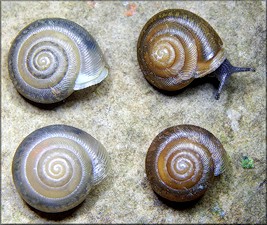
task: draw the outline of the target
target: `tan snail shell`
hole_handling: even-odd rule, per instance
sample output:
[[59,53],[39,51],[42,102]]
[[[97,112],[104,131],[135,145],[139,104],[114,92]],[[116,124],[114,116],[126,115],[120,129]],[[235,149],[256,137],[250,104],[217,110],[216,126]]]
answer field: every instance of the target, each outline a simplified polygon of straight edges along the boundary
[[216,95],[216,99],[218,99],[222,90],[223,85],[227,79],[232,73],[246,71],[255,71],[251,68],[241,68],[232,66],[226,58],[222,40],[213,28],[204,19],[189,11],[181,9],[169,9],[160,12],[153,16],[144,26],[140,34],[137,45],[137,56],[140,67],[145,77],[149,83],[158,88],[163,90],[172,91],[178,90],[183,88],[190,84],[194,79],[202,77],[215,71],[215,76],[219,79],[220,83],[219,89]]
[[180,125],[168,128],[158,134],[149,147],[146,158],[146,173],[153,190],[162,197],[171,201],[181,202],[190,201],[198,198],[203,195],[212,183],[214,176],[220,175],[225,169],[227,162],[227,155],[221,143],[215,136],[205,129],[194,125]]
[[41,211],[52,213],[66,211],[78,205],[85,199],[92,187],[101,182],[107,175],[109,168],[109,157],[103,145],[89,134],[77,128],[65,125],[52,125],[38,129],[27,136],[22,142],[17,149],[13,159],[12,168],[13,180],[17,190],[23,199],[31,206]]
[[32,101],[45,104],[58,102],[68,97],[75,90],[79,90],[91,86],[100,82],[108,75],[107,65],[101,50],[96,41],[84,28],[73,22],[65,19],[57,18],[39,19],[30,24],[19,33],[13,42],[9,52],[8,65],[9,63],[9,73],[14,85],[19,93]]

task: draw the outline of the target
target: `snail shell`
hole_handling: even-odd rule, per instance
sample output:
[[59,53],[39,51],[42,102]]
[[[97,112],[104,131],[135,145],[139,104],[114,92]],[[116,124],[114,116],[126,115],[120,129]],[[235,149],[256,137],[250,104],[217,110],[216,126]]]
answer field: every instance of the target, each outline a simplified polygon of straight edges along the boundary
[[30,24],[21,31],[15,39],[12,44],[9,54],[8,62],[9,66],[9,73],[13,83],[20,94],[33,101],[39,103],[53,103],[58,102],[66,98],[75,90],[82,89],[101,82],[108,74],[107,66],[100,48],[95,40],[84,28],[73,22],[65,19],[55,18],[41,19]]
[[175,91],[183,88],[190,84],[195,78],[199,78],[211,73],[216,70],[221,66],[223,66],[216,76],[222,84],[216,96],[218,98],[226,79],[233,73],[247,71],[255,71],[251,68],[241,68],[233,67],[230,63],[226,63],[226,58],[222,40],[210,24],[200,17],[189,11],[181,9],[169,9],[160,12],[153,16],[144,26],[140,34],[137,45],[137,57],[142,72],[150,84],[160,89],[170,91]]
[[222,145],[216,137],[208,131],[200,127],[192,125],[177,125],[179,126],[170,127],[158,134],[149,147],[146,158],[146,171],[148,179],[154,191],[162,197],[171,201],[181,202],[190,201],[198,198],[204,194],[209,186],[211,185],[214,177],[220,175],[225,169],[227,161],[227,155]]
[[222,41],[218,35],[210,25],[205,20],[194,14],[186,10],[178,9],[170,9],[161,12],[153,16],[146,24],[142,30],[138,42],[138,60],[142,71],[148,81],[158,88],[166,90],[178,90],[188,85],[194,78],[201,77],[213,71],[225,60],[225,56]]
[[31,206],[41,211],[53,213],[66,211],[78,205],[85,199],[92,187],[101,182],[107,175],[109,168],[109,158],[104,146],[89,134],[79,129],[65,125],[53,125],[44,127],[33,132],[24,139],[17,149],[13,159],[12,169],[13,179],[17,190],[23,199]]

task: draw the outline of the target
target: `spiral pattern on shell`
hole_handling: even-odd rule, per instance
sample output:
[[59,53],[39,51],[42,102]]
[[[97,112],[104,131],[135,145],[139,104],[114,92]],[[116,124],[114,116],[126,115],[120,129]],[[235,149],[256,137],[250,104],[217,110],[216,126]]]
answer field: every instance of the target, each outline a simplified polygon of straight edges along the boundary
[[27,136],[19,146],[14,156],[12,167],[13,179],[16,187],[19,193],[26,202],[33,207],[41,211],[48,212],[60,212],[68,210],[76,206],[84,200],[93,186],[102,181],[107,175],[109,168],[109,159],[106,151],[102,144],[90,135],[82,130],[70,126],[62,125],[52,125],[37,130]]
[[180,89],[192,82],[194,78],[201,77],[212,72],[218,68],[225,59],[223,44],[219,36],[209,24],[202,18],[186,10],[178,9],[170,9],[162,11],[155,15],[146,23],[141,32],[138,40],[137,49],[137,56],[140,67],[146,79],[153,85],[160,89],[172,91]]
[[199,127],[191,125],[180,125],[178,126],[171,127],[161,132],[153,141],[148,150],[146,158],[146,173],[154,191],[161,196],[169,200],[179,202],[190,201],[198,198],[204,194],[207,189],[212,183],[214,176],[217,176],[225,170],[225,166],[227,162],[227,156],[223,147],[217,138],[208,131]]
[[42,103],[51,103],[58,102],[68,97],[74,90],[78,90],[99,83],[107,76],[108,72],[106,64],[102,53],[95,39],[83,28],[74,22],[64,19],[54,18],[38,20],[25,27],[18,35],[13,42],[9,54],[9,74],[18,92],[27,98],[35,102]]

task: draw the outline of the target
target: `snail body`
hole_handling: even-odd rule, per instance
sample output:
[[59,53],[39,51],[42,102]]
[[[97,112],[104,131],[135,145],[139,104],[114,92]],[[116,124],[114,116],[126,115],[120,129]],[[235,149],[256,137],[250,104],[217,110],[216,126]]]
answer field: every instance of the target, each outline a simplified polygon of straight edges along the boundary
[[180,202],[190,201],[201,197],[211,185],[215,176],[217,176],[224,172],[227,164],[227,155],[221,143],[215,136],[205,129],[194,125],[177,125],[179,126],[170,127],[158,134],[151,144],[147,152],[145,165],[146,169],[146,173],[153,190],[162,197],[171,201]]
[[20,195],[28,204],[37,209],[44,212],[54,213],[66,211],[78,205],[86,198],[92,187],[101,182],[107,176],[109,169],[109,158],[104,146],[89,134],[77,128],[65,125],[52,125],[38,129],[27,136],[21,143],[17,149],[13,159],[12,168],[13,180],[16,188]]
[[73,22],[65,19],[57,18],[39,19],[30,24],[21,31],[12,43],[9,53],[8,61],[10,78],[19,93],[28,99],[35,102],[47,104],[61,101],[73,93],[74,90],[79,90],[91,86],[100,82],[108,76],[108,68],[100,48],[96,41],[84,28]]
[[142,72],[149,83],[160,89],[170,91],[175,91],[183,88],[189,85],[194,79],[203,77],[215,71],[215,76],[219,79],[220,83],[219,89],[216,95],[216,99],[219,99],[222,88],[228,78],[232,73],[246,71],[255,71],[251,68],[241,68],[232,66],[226,58],[225,51],[223,47],[223,43],[220,37],[207,21],[189,11],[181,9],[169,9],[160,12],[153,16],[144,26],[140,34],[137,45],[137,57]]

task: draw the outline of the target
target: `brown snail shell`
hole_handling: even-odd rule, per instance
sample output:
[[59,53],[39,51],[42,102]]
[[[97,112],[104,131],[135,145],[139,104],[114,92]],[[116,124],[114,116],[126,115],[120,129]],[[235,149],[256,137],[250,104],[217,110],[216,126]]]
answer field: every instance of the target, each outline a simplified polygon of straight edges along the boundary
[[145,77],[150,84],[160,89],[170,91],[175,91],[183,88],[190,84],[195,78],[199,78],[216,71],[215,76],[220,80],[220,86],[215,99],[219,98],[222,88],[226,80],[232,73],[246,71],[255,71],[251,68],[241,68],[232,66],[226,58],[222,40],[208,22],[195,14],[189,11],[181,9],[169,9],[160,12],[153,16],[144,26],[140,34],[137,45],[137,56],[140,67]]
[[58,102],[62,101],[70,95],[76,90],[83,89],[101,82],[108,74],[108,68],[101,50],[95,39],[81,26],[69,20],[58,18],[48,18],[38,20],[28,25],[20,32],[12,43],[9,53],[8,61],[10,78],[18,92],[26,98],[34,102],[46,104]]
[[54,213],[66,211],[73,208],[82,202],[86,198],[92,187],[99,183],[107,176],[109,169],[109,157],[103,145],[93,137],[87,133],[75,127],[64,125],[52,125],[38,129],[27,136],[18,147],[13,159],[12,168],[13,180],[16,188],[20,195],[28,204],[37,209],[44,212]]
[[158,134],[151,144],[147,152],[145,165],[146,169],[146,173],[153,190],[159,195],[171,201],[182,202],[194,200],[202,196],[211,185],[215,176],[220,175],[225,169],[227,161],[227,155],[221,143],[215,136],[205,129],[194,125],[180,125],[168,128]]

